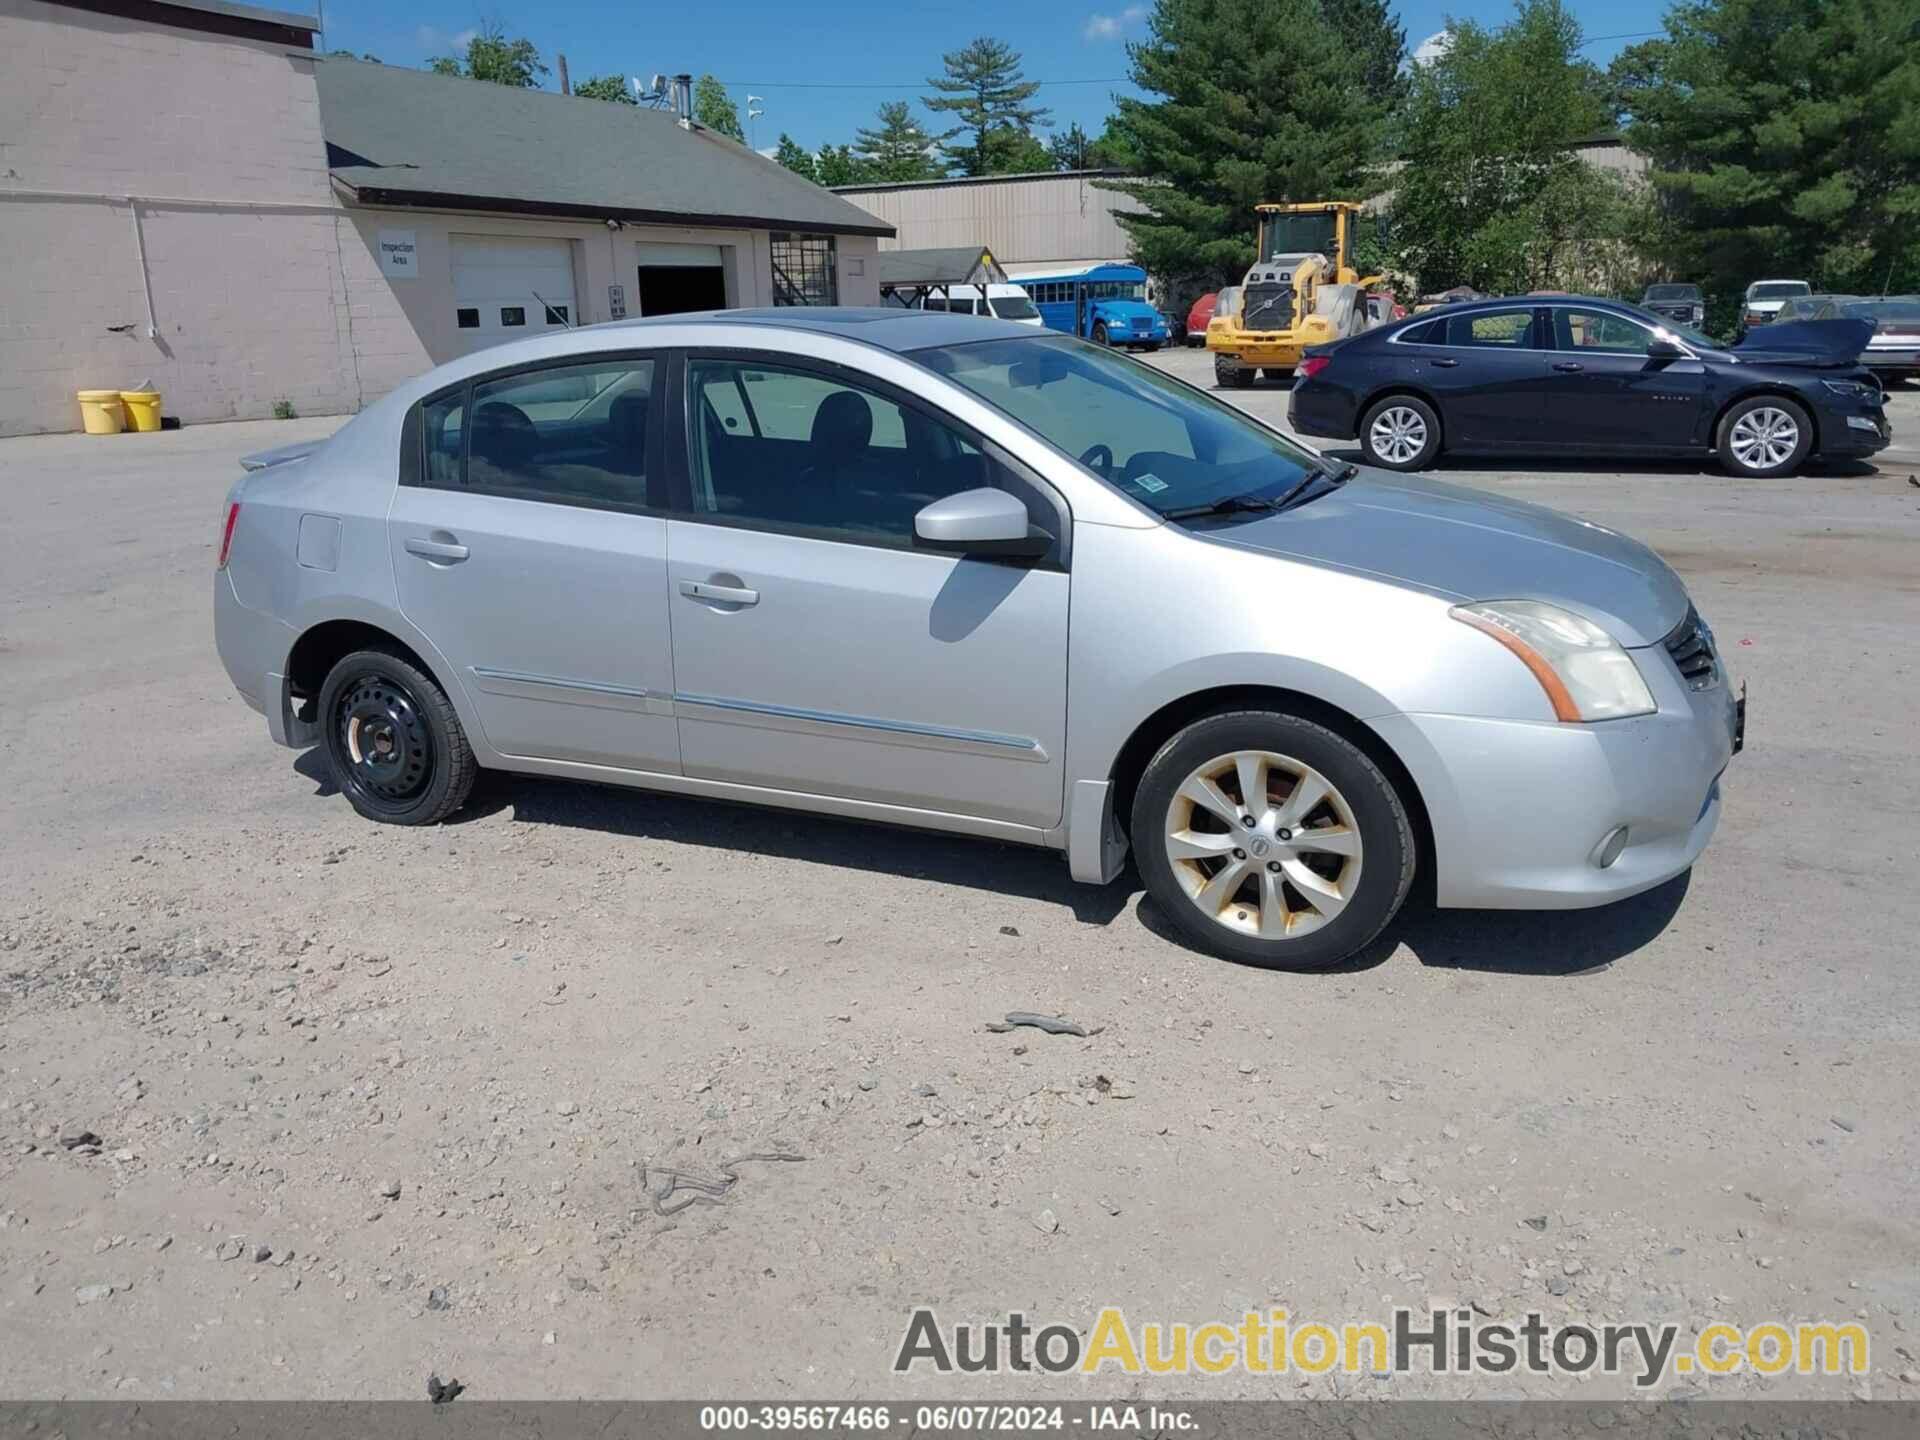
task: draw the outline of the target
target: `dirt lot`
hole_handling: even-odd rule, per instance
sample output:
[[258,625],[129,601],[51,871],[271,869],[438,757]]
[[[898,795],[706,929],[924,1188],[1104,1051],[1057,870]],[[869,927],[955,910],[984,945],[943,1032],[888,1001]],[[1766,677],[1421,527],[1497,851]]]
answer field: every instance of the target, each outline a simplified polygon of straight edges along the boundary
[[[1280,1304],[1302,1319],[1374,1318],[1398,1303],[1594,1321],[1863,1317],[1876,1342],[1871,1380],[1688,1380],[1669,1394],[1920,1397],[1920,1159],[1916,849],[1920,500],[1905,459],[1778,483],[1736,483],[1710,470],[1457,469],[1450,477],[1557,505],[1647,538],[1682,571],[1753,697],[1748,749],[1730,772],[1724,828],[1693,875],[1643,899],[1589,914],[1409,913],[1363,964],[1312,978],[1239,970],[1180,949],[1131,883],[1084,889],[1047,853],[567,784],[494,778],[461,822],[425,832],[366,825],[233,694],[211,648],[208,599],[219,502],[241,453],[331,428],[307,420],[114,439],[44,438],[0,443],[0,1363],[7,1396],[419,1397],[429,1372],[461,1377],[475,1397],[1083,1395],[1081,1383],[890,1376],[910,1309],[987,1320],[1012,1309],[1085,1327],[1101,1304],[1194,1321]],[[1626,1381],[1233,1378],[1098,1386],[1152,1395],[1617,1394]],[[783,1148],[805,1160],[747,1164],[724,1203],[658,1217],[641,1166],[713,1170],[726,1155]],[[1086,1040],[982,1028],[1010,1008],[1064,1013],[1100,1031]],[[1907,391],[1895,424],[1920,434],[1920,392]],[[1279,414],[1283,391],[1235,397]]]

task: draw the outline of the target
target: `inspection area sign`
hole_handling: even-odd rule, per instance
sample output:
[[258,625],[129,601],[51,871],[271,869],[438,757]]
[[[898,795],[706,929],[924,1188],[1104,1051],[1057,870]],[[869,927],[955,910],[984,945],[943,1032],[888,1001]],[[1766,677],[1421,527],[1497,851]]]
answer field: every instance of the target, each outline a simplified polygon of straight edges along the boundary
[[382,229],[377,232],[377,246],[380,268],[383,274],[393,279],[412,279],[418,276],[416,234],[415,230]]

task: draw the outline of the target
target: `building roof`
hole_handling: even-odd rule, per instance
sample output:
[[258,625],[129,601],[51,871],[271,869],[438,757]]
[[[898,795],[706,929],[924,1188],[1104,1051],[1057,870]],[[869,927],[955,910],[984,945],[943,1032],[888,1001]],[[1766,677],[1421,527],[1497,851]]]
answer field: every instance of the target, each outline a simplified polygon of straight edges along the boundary
[[930,286],[960,283],[1003,282],[1007,276],[987,247],[980,245],[884,251],[877,256],[877,277],[880,285],[897,287]]
[[475,210],[653,223],[891,236],[894,227],[737,143],[704,128],[682,129],[673,113],[328,56],[314,65],[331,176],[360,204]]
[[905,182],[857,183],[833,187],[835,194],[853,194],[971,186],[978,187],[1045,180],[1052,181],[1067,181],[1125,177],[1126,172],[1118,169],[1084,169],[1078,170],[1027,172],[978,176],[958,176]]

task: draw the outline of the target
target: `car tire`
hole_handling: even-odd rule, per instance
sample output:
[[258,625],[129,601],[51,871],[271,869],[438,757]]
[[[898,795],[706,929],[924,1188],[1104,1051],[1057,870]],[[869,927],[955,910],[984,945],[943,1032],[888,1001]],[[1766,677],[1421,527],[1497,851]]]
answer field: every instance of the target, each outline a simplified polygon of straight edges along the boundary
[[1436,410],[1424,400],[1409,394],[1393,394],[1380,399],[1365,411],[1359,429],[1359,441],[1366,458],[1373,465],[1398,471],[1413,471],[1427,468],[1439,457],[1442,440],[1442,425]]
[[375,822],[400,825],[434,825],[457,811],[469,797],[479,768],[456,711],[437,682],[407,659],[390,650],[370,649],[350,653],[331,668],[321,690],[317,712],[322,729],[322,745],[336,784],[358,813]]
[[1104,323],[1097,323],[1093,326],[1091,340],[1097,345],[1104,347],[1110,345],[1109,333]]
[[1747,478],[1771,478],[1789,475],[1799,469],[1812,449],[1814,435],[1813,422],[1803,406],[1783,396],[1769,394],[1750,397],[1734,404],[1722,417],[1716,431],[1716,448],[1724,468],[1731,474]]
[[[1317,970],[1340,964],[1373,941],[1398,912],[1412,886],[1416,849],[1408,808],[1383,771],[1358,747],[1329,728],[1279,710],[1235,710],[1206,715],[1162,744],[1144,771],[1132,806],[1131,837],[1138,867],[1159,911],[1196,947],[1231,961],[1272,969]],[[1267,791],[1252,808],[1243,808],[1243,776]],[[1323,832],[1326,841],[1301,843],[1300,836]]]
[[1147,343],[1143,348],[1149,353],[1154,353],[1162,349],[1161,342],[1155,341]]
[[1254,371],[1222,357],[1216,357],[1214,364],[1216,386],[1220,388],[1230,388],[1243,389],[1251,387],[1254,380]]

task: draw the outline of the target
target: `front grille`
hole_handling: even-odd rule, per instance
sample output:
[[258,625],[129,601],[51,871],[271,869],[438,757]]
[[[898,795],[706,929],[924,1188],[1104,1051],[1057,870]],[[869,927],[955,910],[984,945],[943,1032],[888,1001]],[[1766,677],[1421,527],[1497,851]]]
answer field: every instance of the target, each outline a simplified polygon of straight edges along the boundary
[[1719,672],[1711,631],[1691,606],[1682,621],[1662,642],[1682,677],[1693,691],[1705,690],[1718,682]]

